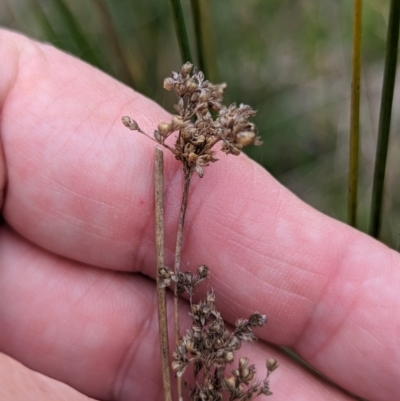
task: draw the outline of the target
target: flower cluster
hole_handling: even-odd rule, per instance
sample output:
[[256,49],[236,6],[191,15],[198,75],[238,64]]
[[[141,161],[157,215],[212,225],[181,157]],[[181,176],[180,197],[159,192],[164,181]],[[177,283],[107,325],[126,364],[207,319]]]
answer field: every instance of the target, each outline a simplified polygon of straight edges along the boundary
[[[192,63],[186,62],[179,72],[173,72],[171,77],[164,79],[164,89],[169,90],[174,90],[179,100],[174,107],[179,115],[173,117],[170,123],[160,123],[154,137],[159,143],[164,144],[166,139],[175,131],[179,131],[175,146],[170,149],[178,160],[182,161],[185,174],[190,175],[194,170],[201,178],[203,174],[203,167],[208,166],[210,162],[216,162],[214,147],[215,143],[222,142],[221,150],[228,154],[239,155],[243,147],[252,143],[256,145],[262,144],[256,133],[255,125],[247,120],[257,113],[249,106],[241,104],[238,108],[234,103],[227,108],[221,103],[223,94],[226,84],[215,85],[204,79],[204,74],[193,67]],[[217,115],[214,120],[212,109]]]
[[[204,74],[193,67],[192,63],[186,62],[181,68],[179,72],[173,72],[171,77],[164,79],[164,89],[169,90],[174,90],[179,100],[174,107],[178,114],[172,117],[171,122],[160,122],[154,133],[155,140],[173,153],[176,159],[182,161],[184,173],[187,178],[195,171],[201,178],[204,173],[203,168],[216,160],[214,147],[218,142],[222,143],[221,150],[227,154],[239,155],[244,146],[251,144],[260,145],[262,140],[257,136],[255,125],[248,120],[257,113],[250,106],[231,104],[228,108],[222,104],[222,96],[227,84],[219,84],[215,85],[204,79]],[[128,117],[123,117],[122,121],[128,128],[142,132],[136,122]],[[171,147],[164,142],[173,132],[179,132],[175,144]]]
[[267,372],[265,379],[261,381],[254,379],[255,373],[255,365],[249,365],[248,358],[240,358],[238,367],[229,374],[225,375],[226,365],[234,363],[234,354],[240,347],[242,341],[253,341],[257,339],[253,332],[253,328],[263,326],[266,322],[266,316],[256,312],[247,319],[238,319],[234,332],[230,333],[226,328],[223,319],[215,307],[215,296],[213,291],[209,291],[205,299],[196,304],[191,305],[192,326],[181,339],[173,355],[172,366],[178,377],[182,376],[188,366],[192,363],[196,384],[192,386],[188,385],[191,400],[198,401],[214,401],[223,400],[223,392],[228,392],[230,401],[236,400],[248,401],[260,394],[271,395],[268,378],[270,373],[278,367],[276,360],[271,358],[266,362]]
[[206,265],[202,265],[197,268],[198,274],[196,275],[191,272],[183,272],[179,271],[177,275],[167,266],[162,266],[158,271],[160,279],[160,288],[168,287],[173,282],[177,283],[178,294],[187,293],[189,296],[190,302],[192,305],[192,299],[193,291],[201,282],[209,277],[209,269]]

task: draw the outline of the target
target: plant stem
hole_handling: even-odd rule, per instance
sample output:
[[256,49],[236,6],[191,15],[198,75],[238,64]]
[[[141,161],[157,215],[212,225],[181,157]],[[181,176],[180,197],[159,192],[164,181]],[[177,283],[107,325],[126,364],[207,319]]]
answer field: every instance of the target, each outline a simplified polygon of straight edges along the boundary
[[158,314],[161,358],[163,386],[164,392],[164,401],[172,401],[170,370],[169,351],[168,330],[166,304],[166,288],[160,286],[160,281],[159,270],[164,264],[164,234],[163,193],[163,152],[157,145],[155,148],[155,228],[156,250],[156,272],[157,292]]
[[191,6],[192,10],[196,41],[197,49],[198,68],[205,74],[205,76],[209,77],[208,71],[205,65],[204,52],[203,31],[201,7],[200,0],[191,0]]
[[[175,257],[174,270],[175,276],[178,277],[180,269],[182,247],[183,231],[184,222],[188,199],[189,189],[192,175],[193,171],[189,170],[187,173],[185,170],[185,179],[180,212],[179,216],[177,234],[175,253]],[[174,317],[175,337],[175,341],[177,346],[179,345],[180,337],[180,332],[179,315],[178,304],[179,298],[177,281],[174,287]],[[177,377],[178,400],[181,401],[182,399],[182,377]]]
[[104,61],[106,61],[97,55],[99,54],[93,49],[95,48],[88,38],[88,36],[81,27],[77,19],[72,12],[69,5],[66,1],[62,0],[57,0],[53,1],[59,12],[60,18],[62,18],[62,22],[67,29],[70,36],[77,47],[78,48],[82,58],[91,64],[95,66],[104,71],[106,71],[105,65]]
[[381,215],[386,163],[388,146],[393,98],[394,88],[396,75],[397,53],[399,34],[400,10],[400,4],[399,0],[391,0],[390,6],[386,48],[385,66],[382,90],[378,132],[378,136],[372,194],[370,223],[369,232],[370,235],[377,238],[379,234],[381,222]]
[[128,86],[135,87],[134,82],[124,50],[121,45],[120,39],[117,32],[107,5],[105,1],[92,0],[92,3],[95,8],[97,8],[98,13],[101,20],[101,24],[106,34],[106,38],[109,42],[109,48],[113,53],[112,61],[115,67],[116,72],[116,76],[125,82]]
[[184,63],[189,62],[187,61],[193,62],[190,50],[190,47],[184,18],[181,4],[180,0],[170,0],[171,7],[174,21],[175,28],[180,50],[182,61]]
[[197,49],[197,53],[198,67],[212,82],[219,81],[216,63],[217,58],[214,49],[215,36],[212,31],[214,27],[212,23],[209,0],[191,0],[191,4]]
[[362,0],[354,0],[354,12],[353,45],[352,68],[351,106],[350,127],[350,146],[348,192],[348,223],[354,227],[356,226],[357,199],[358,185],[359,146],[360,126],[359,122],[360,110],[360,81],[361,59],[361,45],[362,23]]

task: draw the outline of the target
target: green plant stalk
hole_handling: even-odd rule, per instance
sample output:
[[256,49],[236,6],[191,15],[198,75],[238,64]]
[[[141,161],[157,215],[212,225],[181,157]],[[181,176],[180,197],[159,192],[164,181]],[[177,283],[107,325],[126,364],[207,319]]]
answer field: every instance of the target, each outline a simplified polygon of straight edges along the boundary
[[393,97],[396,75],[397,53],[399,36],[400,4],[400,0],[391,0],[390,6],[386,48],[386,52],[384,74],[381,99],[381,104],[379,120],[378,135],[372,193],[370,221],[369,234],[374,237],[378,238],[380,232],[383,196],[385,173],[389,138]]
[[211,81],[219,81],[215,60],[216,59],[213,47],[214,39],[212,32],[212,26],[210,22],[209,4],[209,0],[191,0],[191,5],[193,17],[195,32],[197,56],[199,68]]
[[12,23],[16,29],[21,30],[23,28],[19,22],[14,10],[10,2],[12,0],[5,0],[4,3],[6,11],[9,15]]
[[204,76],[209,76],[206,65],[205,60],[205,54],[203,36],[203,19],[201,7],[200,0],[191,0],[191,5],[194,24],[195,31],[196,45],[198,63],[199,69],[206,75]]
[[53,28],[49,20],[43,10],[39,1],[37,0],[30,0],[31,6],[32,11],[45,37],[48,41],[54,44],[58,42],[58,37]]
[[356,226],[357,203],[358,185],[359,156],[360,128],[360,89],[361,55],[362,16],[362,0],[354,0],[353,45],[352,68],[351,106],[350,119],[350,145],[349,166],[348,189],[348,223],[352,226]]
[[106,37],[109,42],[109,47],[113,53],[113,61],[115,65],[117,74],[120,79],[130,86],[134,88],[134,83],[132,75],[130,70],[129,65],[126,59],[125,53],[122,47],[111,16],[107,6],[106,2],[102,0],[92,0],[93,5],[97,8],[99,15],[101,19],[101,24],[104,29],[106,33]]
[[180,0],[170,0],[171,7],[174,20],[174,23],[177,37],[180,51],[182,60],[183,64],[188,61],[193,62],[188,37],[185,21],[183,14],[182,6],[181,5]]
[[164,397],[164,401],[172,401],[170,369],[169,352],[168,329],[166,303],[166,291],[165,287],[161,287],[161,282],[159,274],[159,269],[164,266],[164,232],[163,191],[163,152],[157,145],[155,148],[155,228],[156,250],[156,271],[157,293],[158,314],[162,374]]
[[78,48],[81,53],[81,57],[83,58],[91,64],[103,70],[105,70],[104,64],[101,60],[95,53],[93,50],[93,45],[90,44],[82,30],[78,22],[67,5],[63,0],[54,0],[54,2],[57,6],[65,24],[68,28],[70,34]]

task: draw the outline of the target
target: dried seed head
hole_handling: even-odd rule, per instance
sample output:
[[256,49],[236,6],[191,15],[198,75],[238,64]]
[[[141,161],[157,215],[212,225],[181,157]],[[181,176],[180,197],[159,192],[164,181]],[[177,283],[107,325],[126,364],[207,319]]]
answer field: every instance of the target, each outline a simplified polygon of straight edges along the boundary
[[277,369],[279,365],[277,360],[274,358],[270,357],[267,361],[266,366],[268,371],[271,372],[272,372]]
[[254,312],[249,318],[249,324],[253,327],[259,326],[260,327],[266,324],[267,319],[266,315],[262,315],[262,314],[258,312]]
[[200,168],[200,166],[196,164],[194,168],[195,168],[195,172],[197,173],[200,178],[203,178],[204,174],[204,172],[202,168],[201,166]]
[[162,122],[158,124],[158,130],[162,137],[166,138],[171,131],[171,125],[167,123],[163,122]]
[[234,358],[234,353],[231,351],[225,351],[223,357],[224,357],[224,361],[227,363],[229,363],[233,362]]
[[163,143],[163,139],[164,139],[163,137],[158,130],[155,130],[154,133],[154,137],[157,142],[161,144]]
[[189,62],[186,62],[181,68],[181,74],[183,75],[187,75],[191,72],[193,68],[193,64]]
[[205,279],[209,277],[209,269],[206,265],[202,265],[198,267],[198,273],[200,278]]
[[139,130],[139,126],[136,121],[131,118],[132,117],[127,116],[123,116],[122,119],[122,123],[128,128],[132,130]]
[[184,121],[183,123],[183,118],[180,116],[175,116],[172,118],[171,125],[171,130],[172,132],[180,130],[182,128]]
[[254,143],[255,135],[255,133],[251,131],[245,131],[243,132],[239,132],[237,136],[238,140],[238,141],[242,146],[246,146],[252,144],[250,143]]
[[198,85],[195,81],[194,79],[189,79],[185,84],[185,88],[187,93],[190,94],[194,94],[192,93],[198,89]]
[[175,82],[174,79],[170,78],[165,78],[163,83],[163,87],[164,89],[169,91],[173,89],[174,87]]
[[235,390],[236,386],[236,377],[234,376],[230,376],[226,378],[225,379],[225,385],[227,386],[228,390],[232,391]]
[[247,367],[249,359],[245,357],[241,357],[239,360],[239,369],[243,369]]

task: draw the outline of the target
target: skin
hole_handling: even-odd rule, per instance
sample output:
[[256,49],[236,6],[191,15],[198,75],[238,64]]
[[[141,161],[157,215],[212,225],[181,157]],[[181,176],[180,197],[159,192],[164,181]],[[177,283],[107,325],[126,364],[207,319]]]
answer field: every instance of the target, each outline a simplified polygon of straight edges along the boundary
[[[0,57],[3,61],[0,74],[1,133],[0,172],[3,222],[0,229],[0,399],[5,400],[129,400],[136,399],[161,400],[154,275],[155,258],[154,241],[153,162],[154,144],[145,137],[121,126],[122,115],[132,115],[144,131],[151,133],[160,121],[169,121],[169,115],[156,104],[99,71],[50,46],[37,43],[18,34],[0,30]],[[272,400],[354,400],[344,390],[370,400],[392,400],[400,398],[400,330],[399,297],[400,255],[365,235],[312,209],[279,184],[261,167],[244,156],[237,157],[221,155],[219,162],[206,169],[204,179],[195,178],[190,193],[182,258],[184,270],[192,270],[205,262],[211,269],[210,285],[216,290],[218,308],[229,324],[257,310],[268,315],[268,325],[256,331],[261,341],[244,346],[243,351],[257,366],[262,378],[267,357],[275,356],[281,365],[271,376]],[[166,152],[165,163],[166,262],[172,266],[175,232],[182,187],[180,165]],[[281,353],[275,345],[291,347],[336,385],[318,378]],[[182,305],[182,318],[188,323],[187,307]]]

